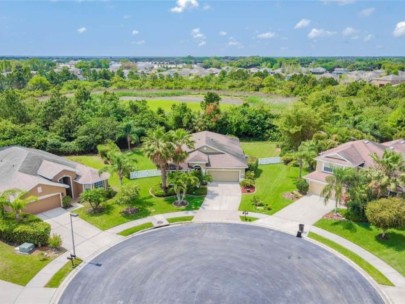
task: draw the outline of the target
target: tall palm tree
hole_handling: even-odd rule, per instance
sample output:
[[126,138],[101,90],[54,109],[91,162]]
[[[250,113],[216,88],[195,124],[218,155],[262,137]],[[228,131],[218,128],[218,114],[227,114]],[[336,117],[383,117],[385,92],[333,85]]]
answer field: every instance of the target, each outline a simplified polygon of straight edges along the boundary
[[28,192],[27,191],[23,191],[19,189],[12,189],[10,190],[4,191],[2,197],[6,198],[7,206],[12,209],[15,215],[17,221],[19,221],[21,216],[22,211],[27,205],[28,204],[33,202],[39,199],[35,196],[28,196]]
[[188,155],[186,151],[183,150],[185,147],[189,149],[193,149],[194,147],[194,142],[190,135],[186,130],[182,129],[177,129],[177,130],[169,132],[171,141],[174,146],[174,153],[172,158],[176,165],[176,170],[179,170],[179,164],[186,159]]
[[133,162],[135,162],[135,160],[131,160],[127,155],[121,152],[116,152],[114,151],[108,155],[108,157],[110,161],[110,165],[105,167],[104,168],[100,170],[100,172],[104,172],[117,173],[117,174],[119,178],[121,188],[123,184],[123,178],[128,175],[135,169]]
[[6,193],[7,192],[2,192],[4,193],[0,193],[0,217],[4,218],[6,214],[6,210],[5,209],[6,207],[9,203],[9,198]]
[[169,137],[162,127],[157,128],[148,132],[146,137],[143,140],[143,144],[142,149],[144,154],[149,158],[158,166],[161,171],[162,184],[162,188],[166,193],[167,189],[167,171],[168,163],[172,158],[174,153],[174,149]]
[[376,153],[370,154],[374,162],[374,166],[368,170],[369,176],[371,180],[370,184],[370,188],[372,188],[374,193],[378,198],[384,195],[389,195],[391,191],[396,193],[399,186],[403,185],[404,180],[405,168],[405,162],[401,154],[391,150],[386,149],[380,158]]
[[327,185],[323,189],[321,193],[321,197],[323,195],[325,204],[334,196],[335,200],[335,208],[334,212],[337,213],[337,210],[344,198],[345,193],[348,187],[353,179],[354,174],[354,170],[352,168],[348,168],[334,167],[332,175],[326,177]]
[[131,121],[124,121],[120,127],[120,130],[117,136],[117,138],[125,138],[127,142],[128,150],[131,150],[131,143],[138,144],[140,139],[136,129],[134,125]]
[[293,165],[294,164],[298,164],[299,168],[299,179],[303,178],[302,177],[302,171],[304,166],[308,167],[312,170],[315,162],[315,158],[318,154],[316,145],[312,142],[306,141],[308,142],[304,142],[299,146],[298,151],[297,151],[291,154],[293,161],[289,164]]

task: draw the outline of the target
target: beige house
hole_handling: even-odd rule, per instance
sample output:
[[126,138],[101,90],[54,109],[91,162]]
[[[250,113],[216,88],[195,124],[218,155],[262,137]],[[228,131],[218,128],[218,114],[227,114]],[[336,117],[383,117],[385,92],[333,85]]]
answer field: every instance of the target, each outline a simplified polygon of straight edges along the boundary
[[0,148],[0,193],[6,190],[13,189],[19,189],[27,192],[31,195],[38,197],[38,200],[28,205],[24,211],[30,213],[38,213],[62,206],[62,200],[64,196],[68,195],[76,200],[84,190],[101,187],[106,188],[108,185],[109,174],[105,173],[100,175],[97,170],[82,165],[44,151],[16,146],[9,146],[11,147]]
[[248,168],[245,154],[244,154],[238,139],[209,131],[205,131],[192,134],[192,138],[194,141],[194,150],[184,149],[189,153],[188,157],[184,163],[180,164],[181,169],[185,170],[196,169],[201,170],[206,173],[212,175],[213,181],[222,182],[238,182],[245,178],[245,170]]
[[405,140],[401,139],[380,144],[366,140],[361,140],[348,142],[337,147],[320,153],[316,159],[317,163],[315,171],[309,174],[304,177],[307,181],[309,185],[309,193],[320,195],[326,183],[326,177],[332,174],[333,167],[340,167],[365,168],[372,167],[374,164],[373,160],[371,156],[374,153],[381,157],[385,150],[389,149],[401,154],[405,157]]

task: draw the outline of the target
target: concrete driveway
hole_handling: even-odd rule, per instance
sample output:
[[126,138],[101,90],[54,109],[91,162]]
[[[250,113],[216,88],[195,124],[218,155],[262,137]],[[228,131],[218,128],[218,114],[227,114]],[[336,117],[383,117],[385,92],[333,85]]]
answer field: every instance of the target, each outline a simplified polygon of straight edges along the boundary
[[[312,243],[281,232],[243,224],[206,223],[202,224],[184,225],[158,229],[132,237],[96,257],[92,264],[88,264],[74,277],[65,290],[59,302],[60,304],[117,303],[205,303],[209,304],[216,303],[230,304],[247,303],[320,303],[324,304],[347,303],[367,303],[382,304],[383,300],[375,288],[356,270],[348,263],[330,252]],[[95,263],[102,264],[98,268]]]
[[241,192],[239,183],[231,182],[227,183],[223,182],[213,182],[208,185],[208,193],[200,209],[195,216],[193,221],[198,222],[235,221],[240,221],[238,210],[241,199]]

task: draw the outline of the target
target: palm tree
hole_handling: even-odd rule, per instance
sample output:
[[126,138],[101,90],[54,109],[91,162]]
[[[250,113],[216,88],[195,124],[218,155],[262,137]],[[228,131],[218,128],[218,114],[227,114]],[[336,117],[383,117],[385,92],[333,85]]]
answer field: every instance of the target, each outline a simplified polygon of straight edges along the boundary
[[135,143],[135,144],[139,143],[140,138],[134,125],[131,121],[124,121],[121,126],[120,131],[117,136],[117,138],[125,138],[127,142],[128,148],[128,150],[131,150],[131,143]]
[[145,155],[149,158],[158,166],[161,171],[162,185],[162,189],[167,193],[167,172],[168,162],[172,159],[174,152],[173,146],[168,135],[161,126],[156,129],[152,130],[147,133],[147,137],[143,138],[143,145],[142,150]]
[[172,158],[176,165],[176,170],[179,170],[179,164],[187,158],[188,154],[187,152],[182,149],[186,146],[189,150],[194,148],[194,142],[190,135],[186,130],[182,129],[178,129],[170,132],[170,135],[171,141],[174,146],[174,153]]
[[9,203],[9,198],[6,194],[6,192],[2,192],[4,193],[0,193],[0,217],[4,218],[6,214],[6,212],[5,208]]
[[397,192],[398,187],[402,185],[404,181],[405,167],[405,162],[401,154],[387,149],[380,158],[376,153],[370,154],[373,160],[375,165],[368,170],[369,176],[371,180],[370,187],[378,198],[384,195],[388,195],[392,192]]
[[337,213],[337,210],[344,198],[345,193],[350,183],[353,179],[354,174],[354,170],[352,168],[348,168],[334,167],[332,175],[326,177],[327,185],[323,189],[321,193],[321,197],[323,195],[325,204],[334,196],[335,198],[335,208],[334,212]]
[[105,167],[99,171],[102,172],[106,172],[117,173],[118,177],[119,177],[120,185],[122,188],[123,182],[123,180],[124,176],[128,176],[135,168],[133,164],[134,160],[130,160],[128,156],[125,154],[121,152],[116,152],[114,151],[108,155],[108,157],[110,161],[110,165]]
[[35,196],[28,196],[29,192],[20,190],[18,189],[12,189],[10,190],[4,191],[2,197],[6,198],[7,206],[12,209],[16,217],[16,220],[19,221],[20,219],[21,213],[23,209],[27,206],[27,204],[31,203],[39,199]]
[[298,151],[297,151],[291,154],[293,160],[290,164],[292,165],[297,163],[299,167],[299,179],[303,178],[302,177],[302,171],[304,166],[305,166],[309,167],[312,171],[315,161],[316,160],[314,160],[318,153],[317,152],[317,148],[315,144],[311,142],[307,141],[308,142],[304,142],[299,146]]

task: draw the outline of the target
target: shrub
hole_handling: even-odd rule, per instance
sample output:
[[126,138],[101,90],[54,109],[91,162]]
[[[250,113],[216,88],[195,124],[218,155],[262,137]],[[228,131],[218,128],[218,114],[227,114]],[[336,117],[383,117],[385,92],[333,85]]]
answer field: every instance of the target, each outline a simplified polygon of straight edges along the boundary
[[49,237],[51,228],[49,224],[44,222],[40,219],[34,216],[29,216],[22,222],[17,222],[13,219],[9,218],[0,219],[0,239],[6,242],[10,243],[21,244],[26,242],[34,244],[40,246],[47,244]]
[[255,173],[256,176],[258,171],[259,166],[258,159],[255,157],[253,157],[249,156],[248,159],[248,171],[251,171]]
[[64,196],[62,200],[63,209],[64,207],[65,209],[71,207],[72,197],[68,195],[66,196]]
[[254,187],[255,183],[256,182],[252,179],[245,179],[241,181],[240,184],[241,186],[246,188],[253,187]]
[[129,184],[121,187],[120,191],[119,191],[114,200],[115,202],[119,204],[123,204],[127,205],[134,204],[136,199],[139,195],[140,190],[138,185],[134,184]]
[[307,194],[309,187],[309,186],[308,182],[304,179],[300,179],[296,182],[296,186],[298,190],[301,194]]
[[101,188],[95,188],[97,189],[92,189],[84,191],[80,196],[80,201],[83,203],[88,203],[91,207],[94,213],[101,209],[100,206],[103,202],[107,200],[107,192],[105,189]]
[[294,156],[293,158],[292,154],[286,154],[280,158],[282,159],[282,160],[285,165],[287,165],[293,161],[294,160]]
[[174,189],[170,185],[166,192],[162,189],[161,184],[158,184],[154,186],[151,189],[152,194],[157,197],[163,197],[172,196],[176,195]]
[[245,178],[248,179],[254,180],[255,178],[255,172],[253,171],[247,171],[245,174]]
[[386,231],[389,229],[400,229],[405,227],[405,200],[398,198],[385,198],[375,201],[369,202],[366,208],[366,214],[367,218],[371,224],[382,230],[381,238],[385,238]]
[[61,247],[62,243],[62,239],[60,235],[56,234],[51,234],[53,235],[49,237],[48,241],[49,247],[53,248],[54,249],[59,249]]
[[108,187],[105,191],[106,191],[106,198],[109,199],[110,199],[116,196],[117,192],[118,191],[115,191],[112,187]]

